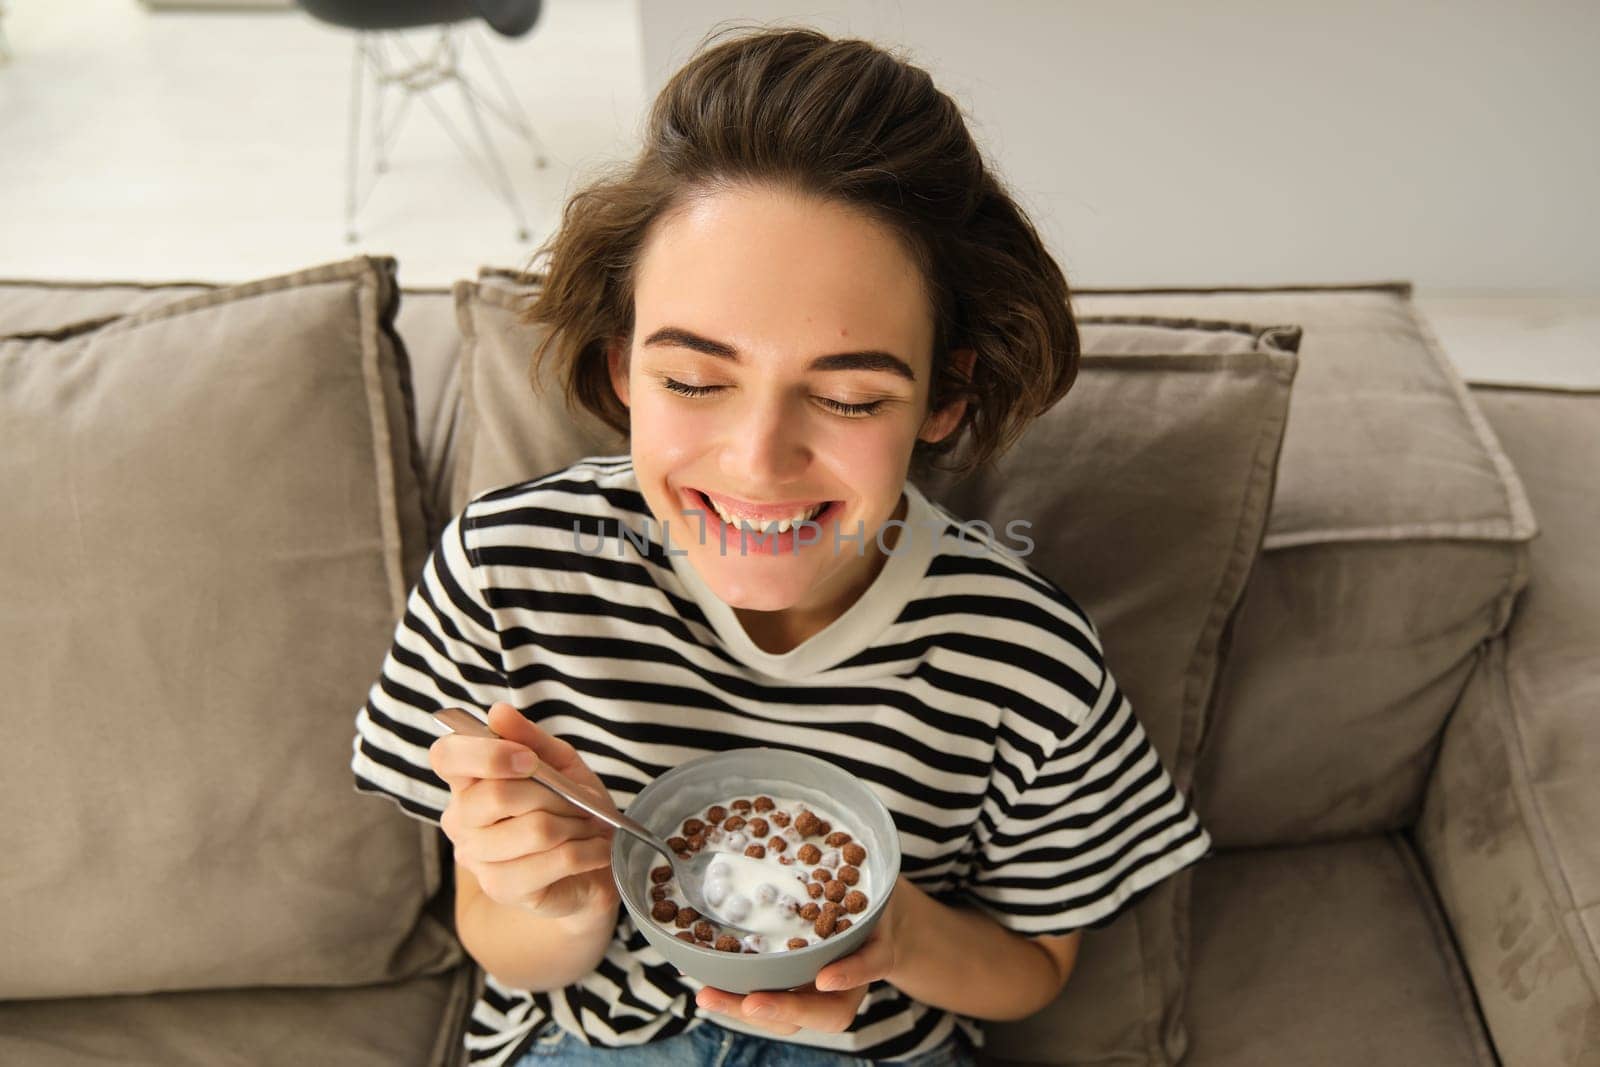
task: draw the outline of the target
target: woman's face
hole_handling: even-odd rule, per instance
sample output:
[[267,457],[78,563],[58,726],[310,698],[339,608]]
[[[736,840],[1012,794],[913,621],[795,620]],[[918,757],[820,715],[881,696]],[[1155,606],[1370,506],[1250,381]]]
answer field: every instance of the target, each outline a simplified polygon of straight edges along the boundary
[[[961,404],[927,415],[933,321],[917,268],[889,232],[846,207],[769,188],[740,186],[704,197],[657,224],[644,248],[635,273],[635,326],[630,348],[613,347],[610,362],[613,386],[630,411],[631,451],[641,490],[654,515],[712,590],[735,609],[837,614],[868,585],[883,561],[875,539],[885,520],[904,517],[901,497],[915,440],[943,438],[961,417]],[[816,527],[757,541],[762,518],[805,516],[826,502]],[[882,542],[893,550],[896,534],[929,537],[928,531],[889,529]],[[735,525],[725,526],[707,499],[729,508]],[[739,529],[740,515],[749,516],[751,533]]]

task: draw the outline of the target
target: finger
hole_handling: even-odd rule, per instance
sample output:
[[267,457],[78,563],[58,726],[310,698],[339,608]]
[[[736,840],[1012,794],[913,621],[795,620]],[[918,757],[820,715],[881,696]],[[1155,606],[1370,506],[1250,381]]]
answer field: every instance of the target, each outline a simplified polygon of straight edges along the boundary
[[592,833],[599,832],[607,826],[542,784],[530,779],[490,779],[479,779],[455,796],[455,804],[459,809],[459,826],[473,828],[489,827],[506,819],[537,811],[544,811],[567,818],[585,820],[593,824]]
[[871,982],[887,978],[893,967],[894,957],[893,950],[887,938],[876,936],[876,929],[857,951],[830,963],[819,971],[815,980],[815,989],[824,992],[847,990],[867,985]]
[[567,773],[576,765],[581,765],[581,757],[571,744],[539,727],[509,703],[497,702],[489,709],[488,724],[500,737],[527,747],[540,759],[562,773]]
[[531,900],[563,878],[610,866],[611,842],[604,838],[587,838],[567,842],[549,851],[500,862],[473,863],[471,870],[489,896],[502,902]]
[[478,828],[456,844],[455,855],[464,861],[481,863],[506,861],[554,849],[567,842],[605,835],[606,826],[587,816],[574,818],[543,810],[534,810]]
[[779,1022],[772,1022],[746,1017],[741,1010],[741,1004],[746,998],[723,991],[704,987],[697,995],[697,1004],[703,1011],[737,1019],[745,1025],[754,1025],[779,1035],[787,1036],[799,1032],[800,1026]]
[[545,767],[566,780],[560,783],[560,787],[586,797],[604,810],[619,811],[609,792],[571,744],[547,732],[528,720],[509,703],[497,702],[490,709],[490,727],[503,737],[523,744]]
[[[435,773],[455,791],[467,788],[475,779],[524,779],[536,764],[537,758],[522,743],[450,733],[440,737],[429,747],[429,762]],[[525,771],[516,761],[518,756],[531,756],[533,761],[528,763]]]
[[841,1032],[849,1027],[866,992],[864,987],[835,993],[803,992],[778,993],[767,991],[753,993],[743,998],[740,1008],[743,1019],[766,1026],[786,1025],[826,1032]]

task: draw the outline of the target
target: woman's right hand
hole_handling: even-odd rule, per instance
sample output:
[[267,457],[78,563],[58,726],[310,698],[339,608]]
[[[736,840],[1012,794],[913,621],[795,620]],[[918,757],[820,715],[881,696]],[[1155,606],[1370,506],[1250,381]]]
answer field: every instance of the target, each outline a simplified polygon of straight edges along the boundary
[[499,702],[490,707],[488,724],[499,739],[449,733],[437,739],[429,749],[430,765],[451,790],[451,799],[441,817],[441,826],[454,845],[455,861],[473,874],[484,894],[503,905],[517,906],[549,919],[614,911],[620,899],[611,875],[610,856],[614,828],[578,808],[513,765],[514,758],[531,754],[611,807],[609,792],[570,744],[537,727],[509,703]]

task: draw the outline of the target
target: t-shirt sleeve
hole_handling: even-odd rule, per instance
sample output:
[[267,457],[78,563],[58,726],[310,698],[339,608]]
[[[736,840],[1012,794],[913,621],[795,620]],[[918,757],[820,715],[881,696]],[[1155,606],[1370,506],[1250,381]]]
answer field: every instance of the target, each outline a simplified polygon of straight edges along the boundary
[[352,761],[356,792],[390,797],[409,815],[437,825],[449,800],[448,786],[431,770],[429,748],[447,729],[431,716],[444,707],[460,707],[485,720],[494,702],[512,702],[504,671],[501,641],[465,540],[467,516],[465,511],[449,521],[413,589],[364,706],[357,712]]
[[1027,936],[1058,935],[1103,926],[1160,881],[1210,853],[1211,840],[1184,796],[1177,789],[1108,668],[1091,705],[1076,724],[1066,719],[1054,744],[1028,752],[1002,744],[990,790],[977,826],[978,846],[966,889],[975,903],[1008,929]]

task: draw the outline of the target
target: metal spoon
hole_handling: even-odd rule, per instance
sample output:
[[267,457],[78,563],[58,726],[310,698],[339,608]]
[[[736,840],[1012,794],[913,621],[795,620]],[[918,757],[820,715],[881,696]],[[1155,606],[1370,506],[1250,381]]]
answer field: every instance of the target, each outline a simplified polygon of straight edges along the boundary
[[[688,906],[722,927],[722,932],[741,938],[754,932],[722,918],[705,900],[703,886],[706,873],[714,858],[723,854],[706,848],[692,854],[689,860],[681,859],[664,841],[644,826],[612,807],[599,805],[579,785],[540,761],[529,776],[596,818],[639,839],[663,855],[673,871],[673,878]],[[480,737],[500,739],[500,735],[468,712],[458,708],[445,708],[434,713],[434,717],[455,732]],[[613,864],[613,878],[622,892],[619,873]]]

